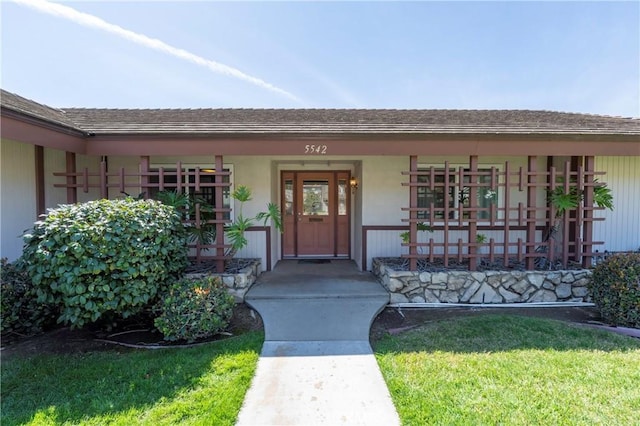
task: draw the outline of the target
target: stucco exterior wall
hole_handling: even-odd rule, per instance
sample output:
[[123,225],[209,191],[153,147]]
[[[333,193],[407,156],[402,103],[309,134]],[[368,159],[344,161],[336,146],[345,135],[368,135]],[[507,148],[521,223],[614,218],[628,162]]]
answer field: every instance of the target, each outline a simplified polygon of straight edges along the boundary
[[5,257],[12,261],[18,258],[22,252],[23,243],[21,237],[23,231],[32,227],[33,223],[37,220],[35,178],[35,150],[33,145],[24,144],[7,140],[0,140],[0,147],[0,224],[1,243],[0,248],[0,257]]

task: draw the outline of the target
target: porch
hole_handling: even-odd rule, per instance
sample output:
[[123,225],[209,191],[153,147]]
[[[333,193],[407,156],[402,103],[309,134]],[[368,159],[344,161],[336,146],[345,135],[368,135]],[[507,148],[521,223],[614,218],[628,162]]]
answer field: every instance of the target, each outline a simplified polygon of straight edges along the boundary
[[347,260],[324,259],[320,261],[304,260],[280,260],[272,272],[264,272],[246,294],[245,301],[259,312],[264,322],[266,340],[281,341],[323,341],[346,340],[368,341],[370,326],[376,316],[389,302],[389,294],[377,281],[371,273],[359,271],[355,262]]

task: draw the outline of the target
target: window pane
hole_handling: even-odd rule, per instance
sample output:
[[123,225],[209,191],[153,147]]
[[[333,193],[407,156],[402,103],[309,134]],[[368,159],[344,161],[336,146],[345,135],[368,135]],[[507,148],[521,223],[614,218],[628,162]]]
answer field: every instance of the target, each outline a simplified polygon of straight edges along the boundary
[[294,195],[293,196],[294,191],[293,180],[285,180],[285,191],[284,195],[285,199],[284,213],[286,216],[290,216],[294,215],[293,207]]
[[[444,169],[435,170],[435,184],[441,186],[435,186],[432,191],[428,185],[430,184],[430,176],[418,176],[418,182],[425,183],[425,186],[420,186],[417,188],[418,196],[418,207],[428,209],[425,211],[419,211],[417,217],[420,219],[429,219],[430,212],[428,210],[432,202],[434,205],[434,209],[441,209],[434,212],[434,219],[444,219],[445,195],[445,189],[443,185],[445,181]],[[450,210],[450,217],[453,217],[455,202],[455,182],[456,176],[452,168],[448,179],[450,184],[449,190],[448,203]],[[423,169],[419,171],[427,171]]]
[[338,182],[338,215],[347,215],[347,181],[341,178]]
[[328,181],[321,180],[323,181],[303,181],[303,215],[329,215],[329,185]]

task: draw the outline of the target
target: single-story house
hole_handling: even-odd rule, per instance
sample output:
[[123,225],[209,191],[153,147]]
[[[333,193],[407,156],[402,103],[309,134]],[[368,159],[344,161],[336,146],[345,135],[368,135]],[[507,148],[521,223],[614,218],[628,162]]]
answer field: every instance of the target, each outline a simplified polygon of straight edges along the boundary
[[[601,252],[638,250],[640,243],[640,119],[544,111],[512,110],[238,109],[137,109],[53,108],[2,90],[1,103],[1,256],[16,259],[21,253],[21,235],[48,207],[106,197],[115,198],[128,194],[149,197],[166,188],[200,194],[216,208],[214,221],[220,231],[237,207],[229,196],[230,190],[244,184],[253,190],[253,199],[243,207],[246,215],[256,214],[272,201],[282,208],[285,232],[280,235],[271,225],[254,227],[248,234],[249,244],[238,256],[260,258],[265,270],[287,258],[341,258],[354,260],[362,270],[371,270],[373,257],[404,257],[413,270],[419,261],[466,262],[473,272],[484,255],[506,265],[515,259],[526,269],[534,269],[538,260],[553,252],[564,266],[573,261],[588,267]],[[547,200],[549,192],[575,187],[582,197],[578,206],[560,217]],[[604,183],[613,191],[614,211],[598,208],[594,203],[594,188]],[[223,262],[225,241],[216,241],[206,251],[194,246],[192,253]],[[560,225],[561,238],[548,238],[550,228]]]

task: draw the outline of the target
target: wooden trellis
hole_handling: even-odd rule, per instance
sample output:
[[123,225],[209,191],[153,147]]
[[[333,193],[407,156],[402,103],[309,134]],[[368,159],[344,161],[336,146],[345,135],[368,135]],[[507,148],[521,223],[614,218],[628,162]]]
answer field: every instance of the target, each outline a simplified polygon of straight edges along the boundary
[[[402,173],[410,178],[402,184],[410,188],[410,205],[401,210],[409,212],[409,218],[402,220],[409,223],[409,253],[405,255],[410,261],[411,270],[417,270],[418,258],[433,262],[437,258],[442,259],[445,267],[449,266],[450,260],[468,261],[470,270],[477,270],[479,261],[485,257],[492,263],[501,257],[504,267],[508,267],[513,257],[529,269],[534,269],[536,262],[553,260],[556,256],[564,268],[570,261],[579,262],[585,267],[590,265],[594,245],[605,244],[599,241],[593,241],[593,222],[604,219],[594,217],[594,211],[602,208],[594,206],[595,177],[605,173],[594,171],[594,157],[584,157],[584,165],[566,162],[562,171],[552,166],[544,170],[537,170],[538,159],[534,156],[528,157],[527,167],[514,168],[508,160],[502,168],[479,169],[477,156],[471,156],[468,166],[452,169],[447,161],[443,167],[419,168],[417,156],[410,156],[410,171]],[[545,203],[538,205],[540,192],[546,195],[562,184],[566,193],[573,187],[583,196],[577,208],[560,217],[562,237],[559,244],[553,238],[536,238],[537,235],[548,235],[556,220],[555,206]],[[444,201],[439,205],[419,206],[417,190],[421,187],[434,191],[439,188]],[[424,223],[443,234],[442,240],[437,242],[432,237],[426,242],[418,242],[418,223]],[[480,206],[478,202],[478,192],[481,188],[496,195],[496,199],[488,206]],[[502,237],[499,242],[492,238],[485,241],[478,241],[477,234],[484,230],[499,231]],[[458,193],[464,193],[468,200],[468,205],[452,203],[452,184]],[[453,230],[466,230],[467,238],[451,239],[451,232]],[[513,201],[515,191],[526,192],[526,203]],[[524,233],[525,237],[515,235]]]

